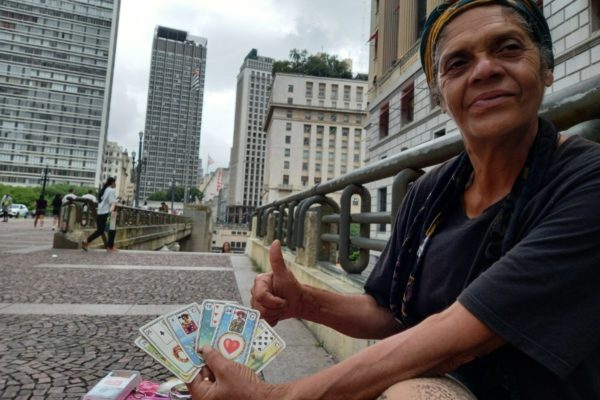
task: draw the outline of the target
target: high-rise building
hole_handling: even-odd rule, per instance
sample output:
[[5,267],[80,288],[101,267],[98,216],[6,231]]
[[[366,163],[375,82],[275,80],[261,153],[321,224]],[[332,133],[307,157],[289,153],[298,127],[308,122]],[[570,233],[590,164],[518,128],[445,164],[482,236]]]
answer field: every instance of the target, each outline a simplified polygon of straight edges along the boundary
[[262,128],[268,109],[268,104],[271,91],[273,59],[258,55],[257,49],[252,49],[245,58],[237,78],[236,102],[233,143],[230,159],[230,173],[228,207],[228,218],[231,222],[242,223],[249,221],[249,216],[255,208],[261,205],[261,193],[263,185],[263,176],[265,165],[265,133]]
[[184,31],[158,26],[155,30],[153,41],[144,140],[144,152],[146,156],[146,169],[142,177],[140,192],[142,200],[157,191],[163,191],[169,188],[174,180],[177,186],[191,187],[196,186],[198,170],[207,49],[207,39],[191,35]]
[[[267,132],[266,161],[263,203],[270,203],[300,191],[307,190],[312,186],[347,173],[362,166],[364,162],[365,144],[363,126],[366,120],[366,98],[367,82],[363,80],[322,77],[284,73],[277,73],[274,79],[271,100],[265,126]],[[339,194],[334,194],[332,198],[339,200]]]
[[49,0],[7,0],[0,3],[0,182],[21,185],[38,185],[44,168],[48,166],[50,182],[95,186],[99,183],[100,171],[109,113],[120,0],[71,1]]

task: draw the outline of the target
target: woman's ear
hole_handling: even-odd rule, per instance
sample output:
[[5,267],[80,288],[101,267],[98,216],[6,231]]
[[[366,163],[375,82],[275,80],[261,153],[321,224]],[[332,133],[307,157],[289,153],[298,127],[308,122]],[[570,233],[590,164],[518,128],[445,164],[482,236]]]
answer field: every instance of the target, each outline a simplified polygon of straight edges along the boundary
[[554,80],[554,76],[552,70],[548,69],[546,69],[543,73],[543,80],[544,84],[546,87],[550,87],[553,84]]

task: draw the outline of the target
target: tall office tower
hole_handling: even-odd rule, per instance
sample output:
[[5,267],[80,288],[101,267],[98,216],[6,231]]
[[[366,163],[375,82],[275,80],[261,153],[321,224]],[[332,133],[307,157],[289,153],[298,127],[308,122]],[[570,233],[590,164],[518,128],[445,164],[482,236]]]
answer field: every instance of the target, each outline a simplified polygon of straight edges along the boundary
[[266,134],[261,130],[268,110],[268,104],[271,91],[273,58],[259,56],[256,49],[252,49],[245,58],[237,78],[236,107],[235,114],[233,146],[231,150],[230,163],[230,180],[227,216],[230,223],[245,223],[249,221],[249,216],[255,208],[261,205],[261,193],[263,185]]
[[144,141],[144,151],[146,159],[146,169],[142,176],[140,193],[143,200],[154,192],[167,190],[174,180],[176,185],[189,188],[197,185],[200,140],[207,51],[207,39],[191,35],[184,31],[158,26],[155,30],[153,42]]
[[0,5],[0,182],[21,185],[38,185],[44,167],[49,167],[50,183],[65,182],[74,185],[96,186],[99,182],[102,154],[107,130],[119,12],[120,0],[97,0],[92,2],[81,0],[22,0],[14,1],[4,0]]

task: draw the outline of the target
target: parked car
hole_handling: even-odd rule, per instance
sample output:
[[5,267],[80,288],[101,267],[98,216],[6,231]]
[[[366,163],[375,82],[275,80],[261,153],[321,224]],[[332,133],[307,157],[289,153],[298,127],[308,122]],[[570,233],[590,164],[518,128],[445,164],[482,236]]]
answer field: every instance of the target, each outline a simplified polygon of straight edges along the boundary
[[21,217],[25,218],[29,215],[29,211],[27,207],[25,205],[21,204],[13,204],[10,206],[9,213],[9,217],[14,217],[18,218]]

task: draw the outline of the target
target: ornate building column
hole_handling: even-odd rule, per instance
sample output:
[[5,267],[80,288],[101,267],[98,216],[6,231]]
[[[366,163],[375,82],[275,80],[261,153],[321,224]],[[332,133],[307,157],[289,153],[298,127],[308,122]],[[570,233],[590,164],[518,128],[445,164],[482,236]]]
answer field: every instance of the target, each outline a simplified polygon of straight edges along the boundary
[[401,58],[414,44],[417,40],[418,8],[418,0],[401,0],[399,7],[399,24],[398,49],[398,58]]

